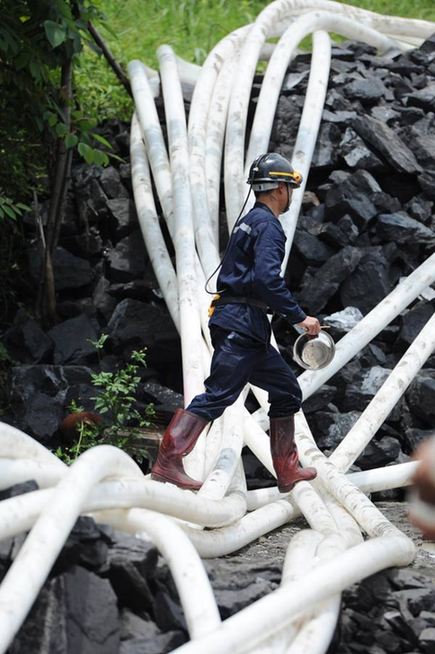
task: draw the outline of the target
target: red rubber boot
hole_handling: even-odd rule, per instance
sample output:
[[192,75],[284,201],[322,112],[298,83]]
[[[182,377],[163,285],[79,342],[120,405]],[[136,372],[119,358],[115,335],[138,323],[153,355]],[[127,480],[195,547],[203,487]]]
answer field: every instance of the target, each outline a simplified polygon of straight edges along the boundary
[[200,417],[183,409],[177,409],[168,426],[161,442],[156,462],[152,468],[151,473],[151,478],[158,481],[172,483],[183,489],[195,490],[199,490],[203,483],[193,479],[186,474],[183,467],[182,458],[191,452],[199,436],[208,422]]
[[274,467],[277,477],[278,488],[280,492],[289,492],[298,481],[310,481],[317,476],[317,472],[313,467],[304,468],[300,467],[294,436],[294,415],[283,417],[270,419],[270,442],[272,458]]

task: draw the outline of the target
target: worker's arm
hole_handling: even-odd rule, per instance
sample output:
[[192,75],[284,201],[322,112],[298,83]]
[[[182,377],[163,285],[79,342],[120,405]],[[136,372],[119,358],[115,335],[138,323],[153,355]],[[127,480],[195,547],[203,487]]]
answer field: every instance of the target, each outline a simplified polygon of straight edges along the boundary
[[285,252],[285,236],[280,226],[272,219],[268,219],[256,226],[254,237],[254,254],[255,258],[253,280],[253,294],[264,302],[275,312],[283,316],[293,324],[300,324],[305,328],[309,326],[305,323],[308,318],[296,301],[286,285],[281,275],[281,268]]

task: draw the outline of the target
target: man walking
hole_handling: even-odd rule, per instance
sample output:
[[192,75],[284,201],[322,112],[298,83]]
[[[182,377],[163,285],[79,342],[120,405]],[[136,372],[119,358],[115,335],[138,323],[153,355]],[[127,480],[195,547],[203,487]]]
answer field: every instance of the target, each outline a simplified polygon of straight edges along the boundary
[[294,437],[294,415],[301,407],[302,393],[294,373],[276,349],[270,344],[271,328],[267,313],[273,312],[284,316],[289,322],[305,329],[308,334],[317,335],[320,329],[319,321],[315,317],[306,316],[294,299],[281,276],[281,266],[284,258],[286,238],[278,216],[288,210],[293,190],[301,185],[302,178],[284,157],[274,152],[259,156],[251,166],[248,181],[255,193],[256,201],[254,206],[235,226],[228,245],[217,281],[217,293],[211,307],[210,331],[214,350],[209,377],[205,381],[205,392],[195,397],[186,410],[177,409],[164,435],[156,462],[151,471],[152,479],[173,483],[182,488],[198,490],[203,483],[190,478],[184,471],[182,457],[190,453],[207,423],[219,417],[237,398],[244,387],[249,382],[267,391],[269,396],[270,440],[271,452],[279,490],[288,493],[299,480],[313,480],[317,474],[314,468],[300,468]]

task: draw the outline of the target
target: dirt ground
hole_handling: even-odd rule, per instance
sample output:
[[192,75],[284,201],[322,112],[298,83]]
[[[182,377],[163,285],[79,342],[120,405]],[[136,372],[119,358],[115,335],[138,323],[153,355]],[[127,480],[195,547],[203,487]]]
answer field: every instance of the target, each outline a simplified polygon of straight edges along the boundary
[[[301,529],[308,528],[304,519],[300,518],[288,526],[282,527],[262,537],[239,551],[220,560],[225,560],[227,565],[232,561],[236,568],[238,563],[261,562],[264,566],[269,560],[272,567],[282,567],[287,547],[293,535]],[[418,548],[415,560],[410,566],[420,573],[426,575],[430,578],[435,579],[435,541],[424,541],[421,534],[407,519],[408,502],[389,502],[376,502],[377,507],[392,523],[412,539]]]

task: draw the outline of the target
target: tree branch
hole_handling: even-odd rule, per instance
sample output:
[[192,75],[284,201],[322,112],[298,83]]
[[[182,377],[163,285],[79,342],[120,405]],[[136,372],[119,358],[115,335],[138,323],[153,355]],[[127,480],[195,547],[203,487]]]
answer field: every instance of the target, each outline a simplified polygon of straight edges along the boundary
[[129,80],[120,65],[116,60],[103,39],[97,30],[90,21],[87,22],[88,29],[97,46],[100,48],[104,56],[128,94],[132,97],[132,93]]

